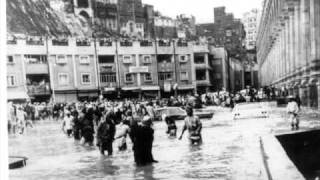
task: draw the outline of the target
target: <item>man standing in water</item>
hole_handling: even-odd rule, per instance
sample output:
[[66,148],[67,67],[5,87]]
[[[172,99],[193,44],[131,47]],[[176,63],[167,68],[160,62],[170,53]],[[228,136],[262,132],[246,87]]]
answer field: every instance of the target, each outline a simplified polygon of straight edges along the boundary
[[72,133],[72,128],[73,116],[70,115],[72,114],[68,111],[66,114],[66,115],[63,120],[62,130],[66,133],[68,137],[70,137]]
[[152,153],[152,147],[154,136],[154,131],[151,127],[152,123],[151,119],[149,116],[145,116],[142,120],[142,124],[136,124],[131,127],[131,136],[133,144],[134,158],[137,165],[140,166],[146,165],[155,162],[159,162],[155,160],[154,159]]
[[101,154],[104,155],[104,151],[107,150],[108,152],[108,156],[111,156],[113,152],[113,149],[112,144],[114,140],[114,136],[116,131],[114,119],[113,121],[112,117],[113,115],[111,111],[107,112],[105,119],[100,123],[97,129],[97,145],[99,148]]
[[184,121],[184,124],[181,135],[180,134],[179,140],[181,140],[185,131],[188,129],[189,133],[189,139],[191,144],[193,145],[197,145],[201,143],[202,143],[201,131],[202,129],[202,124],[199,118],[198,117],[193,115],[193,111],[192,107],[188,106],[186,109],[187,116]]

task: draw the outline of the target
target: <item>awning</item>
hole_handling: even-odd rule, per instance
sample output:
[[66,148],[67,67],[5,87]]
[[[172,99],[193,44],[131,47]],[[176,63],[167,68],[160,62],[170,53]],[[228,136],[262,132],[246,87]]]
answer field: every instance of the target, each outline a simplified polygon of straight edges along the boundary
[[30,98],[25,91],[7,91],[7,98],[8,100],[12,100],[25,99],[25,100],[30,99]]
[[192,85],[179,85],[178,88],[178,90],[189,90],[194,89],[194,86]]
[[98,93],[96,92],[79,92],[78,95],[78,97],[97,97],[98,95]]
[[121,89],[125,91],[133,91],[138,90],[141,88],[137,87],[122,87]]
[[142,85],[141,90],[148,91],[156,91],[160,90],[160,87],[158,86],[143,86]]

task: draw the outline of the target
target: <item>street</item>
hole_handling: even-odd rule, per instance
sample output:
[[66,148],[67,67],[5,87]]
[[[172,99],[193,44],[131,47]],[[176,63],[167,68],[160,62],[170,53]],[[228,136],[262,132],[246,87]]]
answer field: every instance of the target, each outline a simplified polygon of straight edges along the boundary
[[[130,140],[128,138],[129,146],[127,152],[118,152],[117,147],[117,142],[114,143],[114,155],[111,157],[105,157],[100,155],[96,147],[90,147],[84,146],[63,134],[61,130],[61,122],[40,122],[36,124],[34,129],[29,129],[25,135],[10,138],[9,145],[9,149],[10,155],[20,155],[28,157],[27,167],[15,170],[10,170],[10,179],[100,179],[104,178],[113,179],[186,179],[190,178],[229,179],[265,179],[264,170],[258,141],[260,135],[272,132],[272,128],[281,124],[285,124],[283,116],[277,108],[273,108],[272,113],[269,119],[246,119],[236,121],[232,120],[230,110],[220,110],[216,112],[212,120],[207,119],[203,120],[203,138],[204,142],[201,146],[190,147],[186,134],[182,141],[168,138],[165,133],[166,127],[163,122],[158,122],[154,123],[155,135],[153,150],[154,157],[160,162],[158,163],[144,167],[136,167],[134,163]],[[180,134],[183,121],[177,122],[178,130],[178,134]],[[282,125],[283,129],[287,127]],[[304,124],[302,121],[302,129]],[[312,124],[316,126],[320,124]]]

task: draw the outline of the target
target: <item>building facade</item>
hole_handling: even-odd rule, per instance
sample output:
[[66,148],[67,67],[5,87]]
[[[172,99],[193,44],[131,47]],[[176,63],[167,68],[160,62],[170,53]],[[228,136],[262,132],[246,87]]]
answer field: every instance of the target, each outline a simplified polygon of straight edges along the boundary
[[245,36],[246,34],[242,22],[238,19],[234,18],[232,13],[225,13],[225,7],[218,7],[214,9],[214,23],[201,24],[197,25],[197,35],[203,37],[207,37],[209,42],[213,45],[225,47],[229,52],[229,56],[237,58],[241,60],[245,52],[244,44],[245,40]]
[[319,108],[320,98],[320,71],[319,67],[320,51],[320,1],[316,0],[289,0],[285,1],[275,0],[265,0],[263,6],[263,10],[257,38],[257,56],[259,64],[261,86],[265,86],[272,85],[283,90],[288,90],[290,95],[299,95],[303,105],[315,108]]
[[241,20],[244,26],[244,28],[246,32],[245,45],[247,50],[250,50],[255,49],[256,44],[256,40],[258,28],[260,17],[260,11],[257,9],[252,9],[251,11],[244,13],[242,20]]
[[168,97],[180,94],[185,94],[197,92],[205,92],[209,91],[212,84],[210,75],[212,69],[209,57],[214,55],[210,55],[208,44],[197,44],[193,42],[182,42],[179,40],[173,40],[168,42],[158,41],[124,41],[100,39],[84,39],[71,38],[60,40],[48,38],[40,38],[31,40],[19,38],[12,40],[8,39],[7,52],[7,66],[8,72],[7,76],[8,92],[24,96],[28,95],[32,99],[36,101],[44,101],[67,102],[79,100],[87,100],[97,98],[100,93],[109,98],[126,97],[146,98],[147,97]]

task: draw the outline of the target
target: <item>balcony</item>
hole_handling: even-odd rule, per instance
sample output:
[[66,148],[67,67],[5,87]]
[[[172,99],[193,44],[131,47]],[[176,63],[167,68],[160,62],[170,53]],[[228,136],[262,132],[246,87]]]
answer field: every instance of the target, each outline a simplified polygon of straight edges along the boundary
[[84,39],[86,40],[81,40],[77,39],[76,42],[76,46],[91,46],[91,44],[90,40]]
[[129,47],[133,46],[133,43],[131,41],[125,40],[124,41],[120,41],[120,46],[125,47]]
[[112,41],[106,40],[100,40],[99,43],[100,46],[103,47],[111,47],[112,45]]
[[140,46],[143,47],[152,47],[153,45],[152,41],[142,40],[144,41],[140,41]]
[[49,83],[46,83],[42,85],[29,85],[27,86],[28,94],[29,95],[50,95],[51,93],[51,91]]
[[184,41],[178,41],[177,44],[178,47],[188,47],[188,43]]
[[44,40],[43,42],[42,38],[38,39],[27,39],[26,42],[27,45],[33,45],[40,46],[44,45]]
[[158,43],[159,47],[170,47],[171,46],[171,42],[169,41],[163,40],[159,40]]
[[49,74],[48,65],[49,64],[44,64],[41,63],[37,64],[27,64],[26,67],[26,74]]
[[17,40],[15,39],[11,40],[7,40],[7,44],[9,45],[12,45],[17,44]]
[[58,39],[53,39],[52,41],[52,45],[55,46],[68,46],[68,40],[66,39],[60,39],[62,40]]

